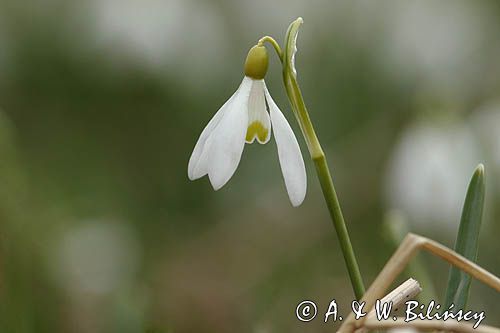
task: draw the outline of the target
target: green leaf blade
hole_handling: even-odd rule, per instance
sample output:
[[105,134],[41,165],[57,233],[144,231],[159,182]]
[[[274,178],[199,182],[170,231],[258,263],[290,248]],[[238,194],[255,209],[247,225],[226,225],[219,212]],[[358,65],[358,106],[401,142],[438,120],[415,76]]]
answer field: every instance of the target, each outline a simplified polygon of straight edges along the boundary
[[[484,166],[479,164],[474,173],[469,184],[464,204],[459,228],[455,245],[455,252],[476,263],[479,244],[479,236],[483,212],[485,193],[485,185]],[[471,281],[471,277],[464,272],[453,266],[450,270],[445,302],[446,309],[453,303],[456,309],[464,309],[467,303]]]

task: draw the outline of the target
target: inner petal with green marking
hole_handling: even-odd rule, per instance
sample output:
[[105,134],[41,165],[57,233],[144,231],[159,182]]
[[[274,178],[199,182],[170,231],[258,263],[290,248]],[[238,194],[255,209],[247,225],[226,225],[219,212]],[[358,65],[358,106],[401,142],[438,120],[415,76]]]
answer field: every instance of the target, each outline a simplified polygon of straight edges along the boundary
[[248,126],[246,136],[246,142],[249,143],[253,143],[254,140],[257,139],[259,143],[263,144],[266,143],[269,135],[269,128],[264,127],[264,125],[259,121],[254,121]]
[[253,80],[248,102],[248,125],[246,135],[246,143],[253,143],[256,138],[259,143],[264,144],[269,141],[271,132],[271,124],[264,94],[264,80]]

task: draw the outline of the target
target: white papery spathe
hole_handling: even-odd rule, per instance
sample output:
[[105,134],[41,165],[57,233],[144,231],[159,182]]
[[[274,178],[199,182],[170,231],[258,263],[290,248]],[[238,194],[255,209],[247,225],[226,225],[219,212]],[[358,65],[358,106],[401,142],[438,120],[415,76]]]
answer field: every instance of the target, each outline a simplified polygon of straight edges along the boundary
[[[252,143],[256,140],[263,145],[269,141],[272,128],[276,142],[280,164],[286,187],[292,206],[299,206],[304,200],[307,187],[307,180],[305,168],[299,145],[291,128],[286,119],[271,97],[263,80],[258,80],[245,76],[239,88],[219,110],[210,121],[202,132],[196,144],[189,161],[188,170],[188,176],[192,181],[208,174],[209,179],[214,189],[218,190],[227,183],[234,173],[241,159],[245,143]],[[266,101],[269,108],[269,113],[266,106]]]

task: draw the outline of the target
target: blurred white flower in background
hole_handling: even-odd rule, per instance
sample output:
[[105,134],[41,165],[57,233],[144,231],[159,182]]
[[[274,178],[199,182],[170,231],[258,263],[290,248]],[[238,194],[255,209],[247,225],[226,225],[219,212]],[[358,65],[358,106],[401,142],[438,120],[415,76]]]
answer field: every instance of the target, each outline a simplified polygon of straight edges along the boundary
[[476,112],[472,118],[472,124],[477,133],[481,138],[483,143],[488,151],[494,165],[498,168],[500,168],[500,100],[495,102],[491,102],[482,107]]
[[129,285],[137,269],[140,252],[138,243],[134,237],[134,231],[125,225],[114,222],[95,220],[97,221],[84,221],[63,233],[53,252],[49,262],[52,266],[56,278],[60,284],[66,287],[69,293],[82,293],[103,294],[112,292]]
[[492,205],[487,204],[491,201],[494,205],[494,195],[500,195],[500,100],[487,102],[477,110],[475,111],[470,121],[475,133],[481,142],[481,147],[485,156],[485,162],[487,182],[486,189],[486,214],[489,211],[488,206],[492,210]]
[[94,23],[89,25],[95,30],[91,32],[99,44],[108,51],[115,52],[116,56],[126,56],[134,58],[147,65],[152,65],[154,69],[170,69],[174,72],[181,72],[195,83],[202,77],[218,72],[224,64],[224,54],[227,47],[227,34],[221,14],[208,2],[189,0],[96,0],[90,3]]
[[182,37],[179,29],[188,14],[182,0],[161,1],[153,0],[140,1],[128,0],[123,1],[117,0],[99,0],[92,3],[96,20],[95,29],[100,42],[107,43],[110,50],[127,51],[142,57],[149,61],[160,62],[164,56],[168,59],[175,55],[179,50],[175,47],[182,42]]
[[384,67],[390,72],[399,76],[409,76],[446,90],[452,90],[456,94],[465,93],[474,85],[470,80],[479,79],[483,53],[481,51],[493,21],[484,6],[478,6],[476,2],[458,1],[393,1],[390,6],[386,6],[386,11],[384,15],[385,29],[383,29],[381,47],[378,57]]
[[403,134],[396,147],[388,166],[386,181],[386,199],[390,209],[398,209],[408,214],[409,220],[417,228],[448,231],[456,231],[460,219],[461,211],[469,180],[477,164],[481,162],[478,143],[468,127],[459,123],[438,125],[421,123],[408,128]]

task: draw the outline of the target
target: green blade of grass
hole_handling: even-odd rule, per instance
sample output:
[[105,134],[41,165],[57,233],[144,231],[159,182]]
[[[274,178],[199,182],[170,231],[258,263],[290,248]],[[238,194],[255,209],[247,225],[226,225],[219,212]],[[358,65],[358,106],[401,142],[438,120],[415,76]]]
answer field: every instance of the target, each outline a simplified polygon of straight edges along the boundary
[[[479,243],[479,235],[483,211],[485,192],[484,166],[479,164],[474,173],[469,184],[462,212],[461,220],[455,245],[455,252],[476,263]],[[456,309],[464,309],[467,302],[471,281],[471,277],[467,274],[455,267],[451,267],[449,275],[448,285],[446,293],[445,303],[447,308],[453,303]]]

